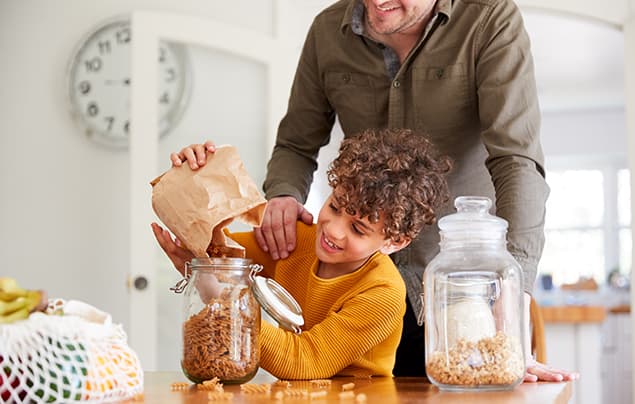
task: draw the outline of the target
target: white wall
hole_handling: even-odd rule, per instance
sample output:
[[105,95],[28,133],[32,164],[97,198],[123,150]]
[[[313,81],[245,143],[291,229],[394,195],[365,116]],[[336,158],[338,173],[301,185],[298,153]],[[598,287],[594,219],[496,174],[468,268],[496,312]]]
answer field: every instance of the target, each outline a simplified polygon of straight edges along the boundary
[[[0,118],[0,242],[1,276],[15,276],[25,287],[46,289],[51,296],[84,300],[113,314],[114,320],[128,326],[128,302],[126,285],[128,270],[128,174],[128,151],[115,151],[100,147],[86,139],[69,114],[66,100],[65,73],[69,57],[78,40],[97,23],[108,17],[138,9],[153,9],[195,14],[270,35],[276,32],[274,1],[162,0],[115,0],[105,1],[59,0],[55,2],[31,0],[0,0],[0,7]],[[189,50],[195,66],[194,76],[198,90],[194,93],[192,106],[176,130],[160,142],[161,168],[168,168],[167,154],[185,145],[209,137],[224,143],[223,137],[241,147],[266,151],[264,140],[248,137],[262,126],[262,111],[257,102],[247,106],[239,99],[228,97],[234,88],[233,82],[254,90],[255,99],[264,99],[260,67],[248,63],[238,64],[229,56],[193,48]],[[547,155],[603,153],[625,156],[624,110],[614,109],[548,112],[543,117],[543,141]],[[291,35],[300,45],[312,16],[327,0],[306,0],[301,2],[289,2],[279,34]],[[178,341],[167,338],[161,350],[166,359],[160,362],[161,367],[177,369]],[[267,152],[247,162],[248,169],[256,179],[262,179]],[[163,302],[165,310],[178,311],[177,299]],[[161,327],[179,329],[177,321],[170,320]],[[215,110],[231,111],[214,115]],[[333,156],[334,149],[324,155]],[[278,89],[287,93],[289,88]]]
[[569,156],[596,156],[601,155],[626,157],[626,128],[623,108],[603,108],[593,109],[586,108],[575,111],[542,112],[542,140],[544,149],[547,156],[547,167],[553,159]]

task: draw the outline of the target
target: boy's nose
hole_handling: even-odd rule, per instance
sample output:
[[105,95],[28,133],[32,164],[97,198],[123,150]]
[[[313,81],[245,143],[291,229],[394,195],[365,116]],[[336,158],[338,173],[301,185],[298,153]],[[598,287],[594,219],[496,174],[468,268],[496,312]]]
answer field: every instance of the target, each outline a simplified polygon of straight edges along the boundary
[[344,225],[336,221],[332,221],[327,225],[326,229],[326,233],[329,238],[333,241],[337,241],[342,239],[343,238],[345,234],[344,229]]

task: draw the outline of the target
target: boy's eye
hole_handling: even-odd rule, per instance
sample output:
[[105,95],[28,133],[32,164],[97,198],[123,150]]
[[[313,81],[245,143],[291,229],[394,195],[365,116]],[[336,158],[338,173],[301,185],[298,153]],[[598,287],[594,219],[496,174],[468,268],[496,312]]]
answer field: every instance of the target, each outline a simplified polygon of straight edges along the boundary
[[339,212],[339,208],[334,205],[336,204],[330,203],[329,202],[329,207],[335,212]]
[[353,224],[352,227],[353,231],[359,235],[364,235],[365,233],[361,230],[360,229],[356,224]]

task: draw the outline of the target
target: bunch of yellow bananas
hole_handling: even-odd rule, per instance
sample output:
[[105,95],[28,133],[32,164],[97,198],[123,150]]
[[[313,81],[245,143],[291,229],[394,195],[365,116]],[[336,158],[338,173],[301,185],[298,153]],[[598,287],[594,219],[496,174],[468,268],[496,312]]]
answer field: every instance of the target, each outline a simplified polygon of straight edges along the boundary
[[20,287],[14,278],[0,277],[0,324],[4,324],[27,318],[31,312],[42,305],[43,296],[43,292],[36,290],[27,290]]

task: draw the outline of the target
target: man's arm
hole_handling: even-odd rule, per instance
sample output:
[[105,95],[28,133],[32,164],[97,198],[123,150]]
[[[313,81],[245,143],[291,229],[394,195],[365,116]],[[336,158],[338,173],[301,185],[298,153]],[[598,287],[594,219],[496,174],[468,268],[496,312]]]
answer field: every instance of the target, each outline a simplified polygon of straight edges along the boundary
[[549,190],[544,177],[544,159],[539,136],[540,126],[540,114],[530,44],[519,10],[512,1],[497,2],[490,16],[481,22],[481,39],[477,49],[477,85],[479,101],[479,110],[483,141],[489,154],[486,164],[491,175],[496,195],[496,214],[509,222],[508,249],[521,265],[524,272],[524,291],[531,293],[535,279],[537,266],[544,244],[544,227],[545,205]]
[[263,186],[266,196],[269,201],[261,227],[255,229],[256,238],[261,248],[269,252],[274,259],[285,258],[295,247],[295,221],[300,220],[307,224],[312,223],[313,217],[301,204],[306,201],[316,168],[319,149],[328,143],[335,118],[335,114],[326,97],[316,55],[317,44],[313,26],[306,39],[296,72],[290,96],[287,113],[280,124],[275,145],[267,169],[267,175]]
[[540,114],[530,44],[519,10],[512,1],[498,3],[488,19],[482,22],[482,40],[478,52],[477,81],[482,137],[489,154],[486,164],[492,178],[496,195],[496,214],[509,222],[508,249],[523,268],[525,336],[527,367],[525,381],[535,382],[539,380],[550,381],[574,380],[579,377],[577,373],[553,368],[537,362],[531,357],[529,332],[530,328],[529,306],[538,263],[544,246],[544,230],[545,206],[549,191],[544,176],[544,158],[539,138]]

